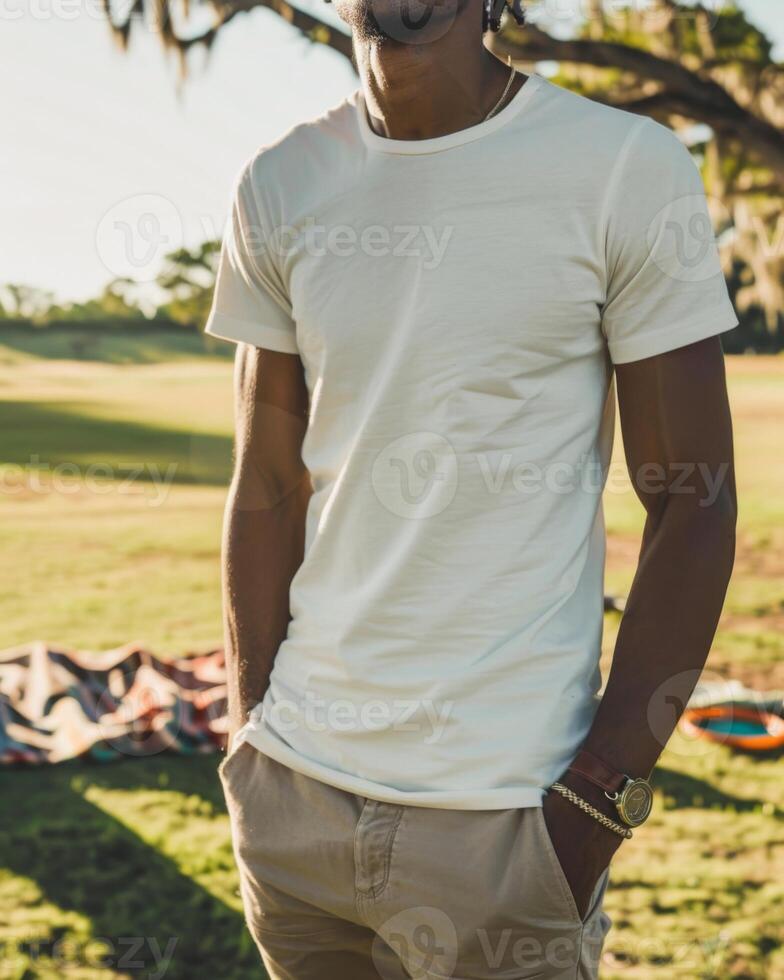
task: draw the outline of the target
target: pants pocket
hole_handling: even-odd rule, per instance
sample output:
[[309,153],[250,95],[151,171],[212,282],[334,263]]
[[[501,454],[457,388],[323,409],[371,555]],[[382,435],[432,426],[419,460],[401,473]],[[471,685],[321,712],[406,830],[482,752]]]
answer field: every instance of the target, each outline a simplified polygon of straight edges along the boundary
[[229,770],[233,768],[238,758],[243,752],[253,748],[245,739],[237,745],[233,746],[218,767],[217,772],[221,781],[225,786]]
[[544,853],[564,902],[566,908],[571,918],[578,923],[582,923],[572,891],[559,860],[547,827],[542,808],[538,807],[535,811],[536,815],[536,825]]
[[546,854],[555,879],[558,883],[566,905],[572,918],[578,923],[583,924],[587,923],[595,914],[600,909],[608,883],[609,875],[609,867],[602,872],[594,884],[586,912],[584,916],[580,916],[572,891],[561,864],[549,833],[542,808],[537,808],[536,813],[537,826],[540,833],[543,848]]

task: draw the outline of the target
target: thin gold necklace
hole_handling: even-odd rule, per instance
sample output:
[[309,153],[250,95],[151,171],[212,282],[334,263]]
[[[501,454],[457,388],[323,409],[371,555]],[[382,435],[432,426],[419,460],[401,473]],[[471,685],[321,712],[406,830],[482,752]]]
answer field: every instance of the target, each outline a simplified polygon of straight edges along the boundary
[[492,118],[500,109],[504,104],[511,89],[517,70],[513,64],[511,67],[511,72],[505,88],[499,100],[482,120],[485,122]]

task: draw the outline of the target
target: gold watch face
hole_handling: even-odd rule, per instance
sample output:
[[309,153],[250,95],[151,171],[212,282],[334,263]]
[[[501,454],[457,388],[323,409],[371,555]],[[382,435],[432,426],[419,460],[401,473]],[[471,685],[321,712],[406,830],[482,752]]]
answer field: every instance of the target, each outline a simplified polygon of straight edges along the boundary
[[646,820],[651,812],[653,801],[653,794],[650,784],[644,779],[630,779],[623,788],[616,804],[621,819],[629,826],[638,826]]

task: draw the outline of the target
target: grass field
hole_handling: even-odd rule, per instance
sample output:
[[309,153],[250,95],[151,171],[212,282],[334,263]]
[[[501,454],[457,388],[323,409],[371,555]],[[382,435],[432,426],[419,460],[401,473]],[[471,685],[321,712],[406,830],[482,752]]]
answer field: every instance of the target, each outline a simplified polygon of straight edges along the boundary
[[[86,360],[61,360],[71,349],[63,339],[58,350],[18,342],[0,349],[0,533],[4,558],[0,594],[1,647],[36,639],[99,650],[137,639],[163,655],[202,649],[219,643],[218,544],[224,488],[230,468],[230,365],[226,357],[183,344],[161,345],[150,337],[117,339]],[[157,758],[98,767],[78,765],[0,774],[0,980],[160,976],[161,958],[177,939],[165,977],[235,980],[263,975],[242,923],[228,829],[213,758]],[[607,908],[615,924],[608,941],[602,978],[784,979],[784,784],[781,758],[756,760],[675,740],[668,747],[656,776],[658,803],[654,817],[615,860]],[[784,358],[729,359],[741,503],[740,542],[736,574],[708,668],[715,676],[736,677],[759,688],[784,687],[784,458],[781,452],[781,422],[784,417]],[[609,535],[608,589],[623,594],[633,575],[642,517],[626,483],[615,479],[607,498]],[[607,669],[618,617],[608,613],[603,668]]]

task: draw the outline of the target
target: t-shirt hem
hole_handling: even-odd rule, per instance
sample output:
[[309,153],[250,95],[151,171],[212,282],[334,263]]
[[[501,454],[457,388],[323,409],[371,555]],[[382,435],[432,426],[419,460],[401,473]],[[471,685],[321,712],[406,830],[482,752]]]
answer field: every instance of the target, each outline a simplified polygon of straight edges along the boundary
[[681,322],[671,328],[648,335],[607,342],[613,364],[623,364],[659,355],[726,332],[737,326],[739,322],[733,307],[729,304],[709,313],[701,312],[699,317],[685,323]]
[[205,329],[206,335],[236,343],[245,343],[283,353],[300,353],[295,338],[289,331],[268,324],[238,319],[220,314],[211,314]]
[[465,810],[496,810],[541,807],[545,789],[536,787],[477,788],[462,790],[445,790],[413,791],[401,790],[335,770],[302,756],[261,725],[249,723],[236,736],[233,748],[245,741],[270,758],[300,774],[352,794],[386,803],[442,809]]

